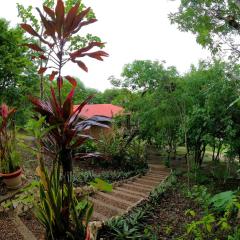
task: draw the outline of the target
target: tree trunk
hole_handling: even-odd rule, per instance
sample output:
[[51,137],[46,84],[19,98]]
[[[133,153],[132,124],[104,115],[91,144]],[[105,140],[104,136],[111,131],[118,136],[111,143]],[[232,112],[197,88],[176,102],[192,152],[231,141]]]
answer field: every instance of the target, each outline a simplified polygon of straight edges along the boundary
[[220,152],[222,147],[222,143],[220,142],[218,147],[217,154],[215,160],[217,162],[221,161],[220,160]]
[[215,159],[215,153],[216,145],[214,141],[213,151],[212,156],[212,160],[214,163]]

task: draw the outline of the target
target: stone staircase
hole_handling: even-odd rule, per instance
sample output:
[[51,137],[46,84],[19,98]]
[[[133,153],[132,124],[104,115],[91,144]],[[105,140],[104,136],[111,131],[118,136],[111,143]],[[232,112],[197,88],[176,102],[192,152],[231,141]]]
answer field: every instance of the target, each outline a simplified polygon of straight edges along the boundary
[[163,166],[159,164],[149,164],[150,169],[148,173],[141,177],[136,178],[113,188],[113,192],[109,193],[98,192],[88,199],[93,202],[94,206],[94,213],[91,220],[94,221],[105,221],[110,218],[117,216],[122,215],[127,212],[135,206],[140,202],[149,196],[150,192],[158,185],[168,177],[170,171]]

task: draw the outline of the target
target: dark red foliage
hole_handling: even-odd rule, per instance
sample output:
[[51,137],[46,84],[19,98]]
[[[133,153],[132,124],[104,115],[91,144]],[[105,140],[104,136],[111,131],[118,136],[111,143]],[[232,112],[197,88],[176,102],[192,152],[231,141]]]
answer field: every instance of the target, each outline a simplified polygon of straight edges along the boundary
[[49,80],[52,81],[53,81],[55,77],[58,73],[58,71],[52,71],[51,75],[49,76]]
[[[104,117],[93,117],[85,120],[81,120],[80,113],[82,109],[88,102],[92,98],[90,97],[74,110],[73,107],[73,103],[72,99],[74,94],[74,87],[67,97],[64,102],[62,106],[60,106],[56,98],[54,89],[51,87],[51,92],[52,96],[51,101],[44,101],[30,96],[30,100],[35,107],[35,111],[39,113],[46,118],[46,123],[50,126],[57,126],[49,132],[51,140],[56,146],[57,144],[57,149],[61,149],[61,148],[73,150],[83,144],[86,140],[91,138],[91,136],[87,134],[87,130],[92,126],[96,126],[107,127],[106,125],[100,122],[109,122],[109,119]],[[47,146],[45,150],[49,151],[48,150]],[[46,141],[49,141],[48,137]],[[49,152],[52,150],[50,148]]]
[[28,24],[21,24],[20,26],[27,32],[32,35],[35,36],[39,37],[37,36],[39,36],[37,32]]
[[43,74],[47,69],[47,67],[40,67],[39,71],[38,69],[38,74]]
[[44,52],[45,51],[36,44],[24,44],[24,46],[28,46],[27,47],[32,49],[33,50],[40,52]]
[[[87,52],[95,47],[103,47],[105,43],[97,42],[91,42],[89,45],[71,53],[67,51],[63,54],[62,50],[63,50],[68,41],[70,37],[77,33],[81,28],[85,26],[93,23],[97,21],[96,19],[90,19],[84,20],[89,12],[90,12],[91,8],[79,11],[79,2],[74,6],[65,14],[65,9],[64,4],[62,0],[58,0],[55,9],[51,9],[43,5],[43,9],[46,15],[46,18],[39,8],[37,8],[42,22],[45,29],[43,38],[33,27],[27,24],[21,24],[22,28],[31,35],[37,37],[46,47],[44,50],[36,44],[25,44],[34,51],[43,52],[39,57],[44,60],[48,60],[45,53],[50,52],[49,60],[54,62],[54,63],[62,66],[70,60],[78,65],[83,71],[88,71],[88,69],[84,62],[80,61],[78,58],[86,56],[102,61],[103,57],[107,57],[108,55],[105,51],[101,51]],[[43,74],[41,70],[39,74]],[[53,76],[51,75],[51,81]]]
[[[43,74],[49,69],[55,69],[48,75],[51,82],[55,79],[57,80],[57,92],[52,86],[49,100],[42,100],[30,96],[30,100],[34,106],[35,111],[45,118],[45,127],[49,128],[45,136],[41,140],[42,146],[42,150],[60,164],[62,168],[62,182],[61,180],[62,190],[64,185],[71,187],[72,160],[87,156],[84,154],[76,154],[74,150],[83,144],[87,139],[91,139],[88,129],[94,126],[108,127],[104,122],[109,122],[109,118],[99,117],[95,117],[84,120],[80,118],[80,114],[83,108],[93,96],[90,96],[74,110],[73,99],[75,89],[77,85],[77,80],[68,75],[64,77],[62,75],[62,68],[67,62],[72,61],[85,71],[89,71],[84,62],[78,59],[87,56],[103,61],[103,57],[109,56],[105,51],[99,51],[87,52],[95,47],[103,47],[105,43],[97,42],[92,42],[86,47],[79,49],[73,53],[69,52],[71,44],[69,43],[70,37],[77,33],[82,27],[97,21],[93,19],[84,20],[91,9],[79,10],[79,2],[66,13],[64,4],[62,0],[58,0],[55,9],[51,9],[43,5],[45,15],[38,9],[44,29],[43,36],[39,34],[28,24],[21,24],[21,27],[27,32],[38,39],[44,46],[40,48],[37,44],[26,44],[29,48],[38,53],[38,57],[43,60],[47,60],[47,66],[41,67],[38,71],[39,74]],[[63,198],[63,203],[61,215],[66,229],[70,228],[69,222],[70,206],[72,194],[69,189],[67,196]],[[62,91],[64,79],[71,83],[72,87],[66,99],[62,99]],[[50,61],[53,65],[49,66]]]
[[[37,56],[43,60],[52,60],[57,67],[53,66],[58,69],[49,75],[49,80],[52,81],[57,77],[58,94],[51,86],[51,98],[47,101],[42,100],[32,97],[30,99],[36,111],[46,118],[46,124],[50,127],[52,127],[46,139],[50,144],[43,143],[46,151],[52,152],[52,146],[55,145],[54,150],[68,149],[71,150],[80,146],[87,139],[92,138],[86,132],[91,126],[96,125],[106,127],[108,127],[100,122],[110,121],[106,118],[93,118],[85,120],[80,119],[80,113],[83,108],[93,96],[91,96],[74,110],[73,109],[73,99],[75,88],[77,85],[77,80],[68,75],[64,77],[61,76],[61,70],[65,63],[70,60],[78,65],[78,66],[85,71],[89,71],[84,62],[78,59],[87,56],[101,61],[109,55],[103,51],[98,51],[88,52],[95,47],[103,47],[104,43],[93,41],[89,45],[71,53],[72,52],[67,52],[69,48],[68,42],[70,37],[76,33],[83,27],[96,21],[96,19],[92,19],[84,20],[91,9],[87,8],[81,11],[79,10],[80,4],[79,2],[66,13],[64,4],[62,0],[58,0],[55,9],[51,9],[46,6],[43,6],[44,14],[38,9],[39,14],[44,27],[44,38],[28,24],[21,24],[21,26],[26,32],[36,37],[46,46],[43,48],[34,43],[26,44],[24,45],[41,54]],[[72,89],[69,93],[66,99],[62,100],[61,90],[63,86],[64,79],[71,83]],[[40,67],[38,71],[39,74],[44,74],[50,66]]]
[[13,116],[13,115],[16,111],[16,109],[14,108],[10,108],[4,103],[3,102],[0,106],[0,113],[1,121],[0,128],[0,132],[5,131],[7,130],[5,129],[7,125],[8,119]]
[[65,76],[66,79],[71,83],[73,87],[76,87],[77,86],[77,82],[76,79],[72,78],[74,77],[69,76]]

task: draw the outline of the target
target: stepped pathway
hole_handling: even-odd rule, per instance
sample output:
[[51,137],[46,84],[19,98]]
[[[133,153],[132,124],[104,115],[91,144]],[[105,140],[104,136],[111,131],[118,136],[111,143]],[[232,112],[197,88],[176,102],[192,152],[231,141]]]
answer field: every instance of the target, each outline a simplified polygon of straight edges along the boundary
[[126,182],[113,188],[113,191],[110,193],[98,192],[88,199],[94,203],[94,213],[91,220],[94,221],[105,221],[112,217],[121,215],[127,212],[143,200],[148,197],[151,191],[158,185],[168,177],[170,170],[163,166],[159,161],[159,156],[157,155],[155,150],[149,150],[148,156],[149,168],[149,172],[145,175]]

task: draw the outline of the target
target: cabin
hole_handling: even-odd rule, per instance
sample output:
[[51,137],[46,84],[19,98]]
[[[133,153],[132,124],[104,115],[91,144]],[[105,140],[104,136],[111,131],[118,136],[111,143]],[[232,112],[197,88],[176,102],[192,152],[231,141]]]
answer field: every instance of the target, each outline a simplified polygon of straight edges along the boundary
[[[109,134],[111,131],[111,125],[109,125],[109,123],[114,117],[124,115],[129,115],[124,112],[124,108],[123,107],[111,104],[88,104],[86,105],[85,105],[80,113],[80,115],[82,119],[86,119],[90,118],[94,116],[101,116],[107,118],[109,118],[110,121],[108,122],[109,128],[104,128],[99,126],[95,126],[91,127],[89,134],[93,137],[97,139],[98,139],[101,134]],[[75,108],[79,106],[77,105],[75,105]]]

